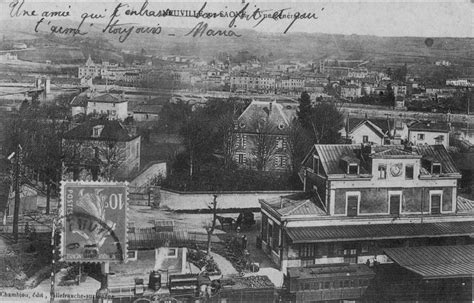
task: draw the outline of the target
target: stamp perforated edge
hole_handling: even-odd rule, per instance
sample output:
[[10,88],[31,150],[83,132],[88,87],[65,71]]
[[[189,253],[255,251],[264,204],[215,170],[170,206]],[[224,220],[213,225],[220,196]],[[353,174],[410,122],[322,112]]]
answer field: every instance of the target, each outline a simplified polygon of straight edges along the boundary
[[66,213],[65,186],[73,184],[83,186],[124,186],[125,190],[125,216],[124,220],[125,228],[124,227],[125,233],[124,239],[125,241],[122,246],[122,258],[121,262],[126,263],[128,262],[128,226],[129,218],[128,218],[130,209],[129,208],[129,183],[125,181],[126,182],[108,181],[80,181],[62,180],[60,183],[60,199],[57,222],[61,225],[59,241],[60,251],[60,261],[64,262],[73,263],[95,263],[114,262],[118,262],[113,260],[106,261],[102,260],[80,260],[74,261],[65,259],[65,245],[64,238],[66,218]]

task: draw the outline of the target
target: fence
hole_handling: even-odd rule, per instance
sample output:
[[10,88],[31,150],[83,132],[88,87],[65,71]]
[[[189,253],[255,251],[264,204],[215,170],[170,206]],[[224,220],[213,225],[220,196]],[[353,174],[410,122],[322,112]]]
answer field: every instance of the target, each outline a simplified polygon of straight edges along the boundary
[[[50,226],[35,222],[28,222],[28,227],[31,231],[33,227],[37,233],[51,233],[52,229],[52,227]],[[0,225],[0,233],[12,233],[13,231],[13,224],[11,223],[6,224],[8,225]],[[25,228],[27,224],[27,222],[20,222],[18,226],[18,232],[21,233],[25,233]]]
[[[155,228],[137,228],[134,233],[128,233],[128,246],[130,250],[141,250],[154,249],[162,246],[166,244],[169,246],[191,246],[197,244],[207,243],[207,235],[203,234],[186,231],[160,232],[156,232]],[[221,240],[217,236],[213,235],[211,238],[212,242],[220,242]]]

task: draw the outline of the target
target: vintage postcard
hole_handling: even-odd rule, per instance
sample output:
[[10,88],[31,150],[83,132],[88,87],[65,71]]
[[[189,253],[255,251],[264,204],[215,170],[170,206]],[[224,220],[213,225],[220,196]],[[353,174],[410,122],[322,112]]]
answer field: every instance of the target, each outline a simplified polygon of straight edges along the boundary
[[474,251],[474,70],[473,1],[396,1],[382,0],[352,1],[258,1],[56,0],[1,0],[0,13],[0,302],[249,302],[473,302]]

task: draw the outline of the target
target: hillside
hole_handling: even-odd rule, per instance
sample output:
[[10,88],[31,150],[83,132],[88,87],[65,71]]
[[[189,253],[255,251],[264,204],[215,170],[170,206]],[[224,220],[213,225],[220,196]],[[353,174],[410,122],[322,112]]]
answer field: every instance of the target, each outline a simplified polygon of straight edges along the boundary
[[[326,58],[349,59],[360,59],[373,61],[396,62],[431,63],[436,60],[447,59],[455,63],[468,67],[474,66],[474,59],[472,51],[474,47],[474,38],[433,38],[433,44],[425,43],[427,37],[388,37],[349,35],[337,35],[317,33],[298,33],[280,34],[264,33],[251,30],[238,30],[242,37],[207,37],[193,38],[185,35],[189,29],[163,28],[162,34],[156,36],[132,34],[124,43],[118,42],[117,36],[102,34],[99,26],[91,28],[89,35],[82,37],[68,38],[56,37],[43,33],[31,35],[32,24],[17,24],[13,21],[6,24],[4,20],[0,25],[0,34],[4,35],[6,39],[17,39],[21,37],[25,40],[39,38],[44,39],[66,46],[80,49],[85,58],[90,54],[94,57],[104,57],[109,60],[122,61],[123,57],[121,50],[134,51],[146,50],[148,54],[159,55],[173,54],[178,55],[197,55],[205,59],[210,59],[220,52],[226,52],[232,54],[245,49],[257,57],[265,57],[270,60],[281,59],[316,60]],[[68,50],[71,60],[79,59],[80,55]],[[76,22],[69,21],[64,24],[74,26]],[[61,52],[60,57],[69,55]],[[171,32],[175,36],[168,36]]]

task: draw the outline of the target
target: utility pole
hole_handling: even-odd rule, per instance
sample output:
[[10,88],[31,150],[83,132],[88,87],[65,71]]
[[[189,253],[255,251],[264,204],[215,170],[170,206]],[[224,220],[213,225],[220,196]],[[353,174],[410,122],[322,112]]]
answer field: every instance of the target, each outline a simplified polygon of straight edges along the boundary
[[18,241],[18,225],[19,221],[20,199],[20,185],[22,158],[22,147],[18,144],[16,153],[15,157],[14,178],[14,189],[15,195],[14,199],[15,205],[14,203],[13,226],[13,230],[14,242],[17,243]]

